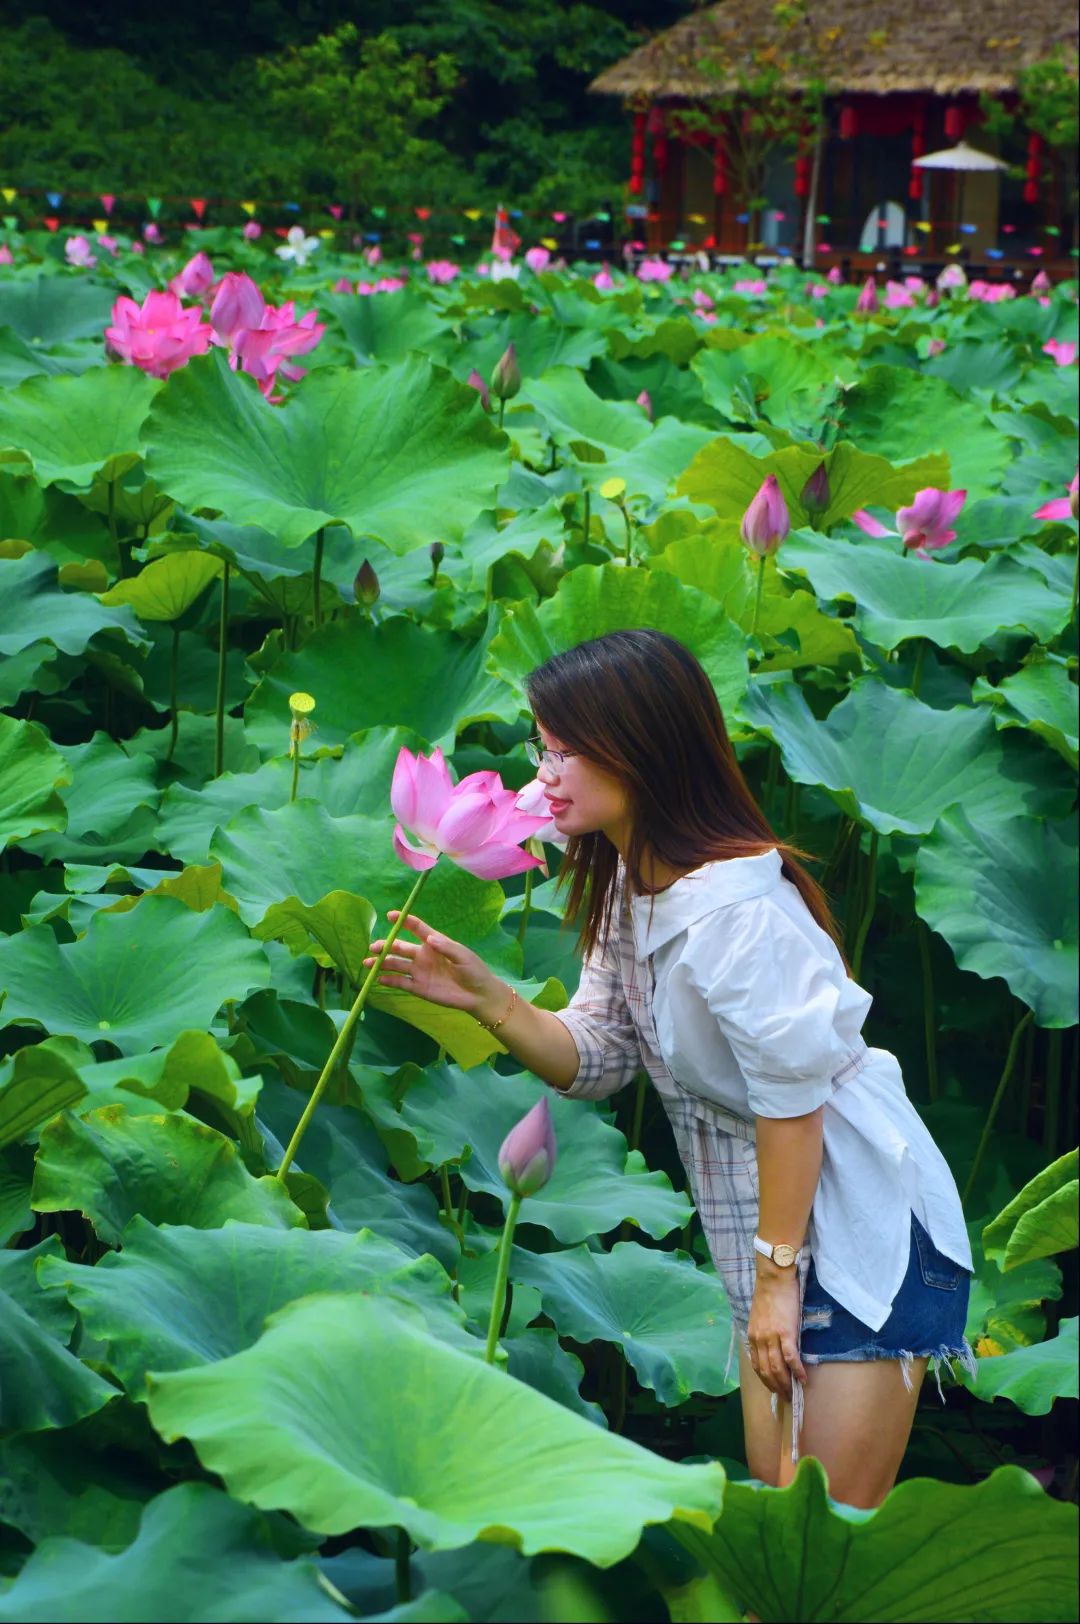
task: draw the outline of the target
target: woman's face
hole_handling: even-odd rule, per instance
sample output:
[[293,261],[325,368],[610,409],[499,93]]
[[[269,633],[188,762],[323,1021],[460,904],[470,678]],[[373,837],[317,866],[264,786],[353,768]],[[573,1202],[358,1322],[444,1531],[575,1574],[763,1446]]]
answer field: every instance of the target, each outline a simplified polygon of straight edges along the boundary
[[[618,780],[599,765],[579,755],[568,755],[560,767],[544,765],[538,768],[537,775],[549,799],[549,809],[560,835],[564,837],[579,836],[602,830],[621,850],[629,825],[630,801]],[[558,750],[562,748],[561,740],[538,723],[537,731],[545,750]]]

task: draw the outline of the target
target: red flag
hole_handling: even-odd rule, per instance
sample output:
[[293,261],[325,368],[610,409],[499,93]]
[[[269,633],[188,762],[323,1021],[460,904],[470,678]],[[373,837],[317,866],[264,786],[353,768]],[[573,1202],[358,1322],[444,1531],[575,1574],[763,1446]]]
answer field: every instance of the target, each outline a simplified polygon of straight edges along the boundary
[[432,210],[428,207],[423,207],[417,206],[414,211],[418,219],[425,222],[430,216]]
[[205,211],[206,203],[206,199],[196,198],[192,198],[190,202],[197,219],[202,220]]
[[329,211],[334,219],[340,221],[343,214],[343,206],[339,204],[332,204],[328,206]]
[[506,211],[501,204],[496,207],[494,231],[491,248],[492,253],[501,259],[509,260],[520,246],[521,239],[509,224]]
[[100,201],[107,216],[111,214],[115,201],[115,195],[111,194],[100,194]]
[[54,232],[58,229],[59,221],[58,217],[44,217],[44,223],[49,231]]

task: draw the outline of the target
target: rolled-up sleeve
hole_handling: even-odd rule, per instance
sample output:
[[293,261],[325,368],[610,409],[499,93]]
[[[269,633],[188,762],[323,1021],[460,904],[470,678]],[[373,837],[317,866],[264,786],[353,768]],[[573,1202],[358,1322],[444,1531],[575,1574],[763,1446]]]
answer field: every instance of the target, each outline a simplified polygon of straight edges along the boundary
[[625,997],[618,961],[617,931],[613,929],[603,949],[585,958],[578,988],[568,1007],[554,1013],[571,1034],[579,1054],[579,1069],[572,1086],[559,1092],[568,1098],[605,1098],[628,1084],[643,1064],[636,1027]]
[[832,1078],[851,1059],[852,1051],[836,1029],[836,1015],[847,977],[838,954],[831,955],[795,924],[778,904],[760,896],[721,909],[697,937],[692,956],[692,977],[731,1048],[745,1081],[753,1114],[771,1118],[795,1117],[813,1112],[832,1095]]

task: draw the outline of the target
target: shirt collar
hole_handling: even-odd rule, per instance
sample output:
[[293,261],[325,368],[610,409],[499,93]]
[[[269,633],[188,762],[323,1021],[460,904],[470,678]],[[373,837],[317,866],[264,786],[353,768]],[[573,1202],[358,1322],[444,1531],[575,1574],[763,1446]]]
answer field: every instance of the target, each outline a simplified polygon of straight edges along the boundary
[[[675,881],[669,888],[653,897],[631,897],[630,904],[635,939],[640,957],[646,958],[697,920],[719,907],[773,890],[781,878],[782,862],[779,851],[773,848],[756,856],[711,861]],[[650,901],[652,905],[652,920],[649,924]]]

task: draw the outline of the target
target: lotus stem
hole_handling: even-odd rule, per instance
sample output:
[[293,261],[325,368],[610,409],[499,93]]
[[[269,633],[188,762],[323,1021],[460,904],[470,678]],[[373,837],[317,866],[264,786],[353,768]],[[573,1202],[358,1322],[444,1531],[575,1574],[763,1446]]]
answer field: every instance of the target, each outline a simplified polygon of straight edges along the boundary
[[1043,1145],[1045,1153],[1053,1159],[1057,1156],[1058,1150],[1062,1072],[1062,1030],[1056,1027],[1048,1032],[1044,1092]]
[[626,532],[626,540],[624,554],[624,565],[629,567],[632,560],[632,529],[630,516],[625,506],[619,504]]
[[871,831],[870,848],[868,856],[865,892],[865,899],[863,906],[852,958],[852,971],[854,977],[857,981],[860,975],[864,948],[873,917],[876,900],[877,864],[879,833],[876,828]]
[[502,1237],[500,1243],[485,1352],[485,1361],[490,1364],[494,1362],[500,1324],[502,1320],[513,1235],[523,1198],[512,1192],[506,1215]]
[[170,699],[171,727],[170,742],[166,759],[171,761],[177,745],[179,720],[178,713],[178,678],[180,630],[175,622],[172,627],[172,640],[170,658]]
[[432,869],[420,872],[396,921],[392,923],[382,948],[364,980],[326,1061],[306,1106],[298,1122],[275,1177],[282,1187],[310,1121],[343,1053],[350,1047],[355,1027],[365,1006],[367,999],[385,960],[413,908]]
[[468,1200],[469,1190],[459,1170],[460,1190],[457,1211],[457,1224],[464,1240],[464,1230],[465,1218],[468,1212]]
[[300,762],[300,741],[297,737],[291,742],[292,760],[292,771],[289,800],[290,804],[294,803],[297,797]]
[[645,1098],[647,1086],[647,1076],[646,1072],[639,1072],[637,1080],[629,1146],[632,1151],[640,1148]]
[[919,696],[922,675],[923,663],[926,647],[926,638],[919,638],[915,658],[911,682],[911,691],[914,697]]
[[226,560],[223,565],[219,623],[219,643],[215,718],[216,722],[215,735],[214,776],[219,777],[223,771],[224,757],[224,730],[228,621],[228,609],[230,566]]
[[321,527],[317,533],[316,538],[313,571],[313,623],[316,628],[321,628],[323,621],[321,599],[321,586],[324,550],[325,529]]
[[501,431],[503,427],[506,403],[505,397],[500,397],[499,402],[498,427]]
[[615,1356],[619,1361],[616,1385],[615,1410],[609,1427],[613,1433],[621,1434],[625,1421],[627,1399],[628,1369],[625,1354],[618,1348],[614,1348]]
[[528,869],[525,875],[525,885],[522,912],[517,935],[517,940],[520,945],[524,944],[528,923],[532,909],[531,899],[534,879],[534,869]]
[[762,600],[766,558],[763,554],[759,559],[757,585],[751,632],[751,638],[756,637],[761,602]]
[[921,962],[926,1063],[929,1096],[930,1102],[936,1102],[939,1096],[939,1087],[936,1046],[936,1028],[932,965],[928,927],[921,918],[916,917],[916,934]]
[[1028,1009],[1013,1030],[1004,1067],[988,1111],[981,1136],[962,1196],[962,1204],[966,1207],[976,1182],[997,1115],[1014,1068],[1020,1038],[1033,1018],[1034,1010]]
[[583,528],[583,544],[587,545],[589,538],[591,522],[591,491],[587,488],[583,494],[584,505]]
[[395,1564],[395,1587],[397,1604],[404,1604],[412,1601],[410,1567],[411,1541],[406,1529],[400,1526],[396,1529]]

